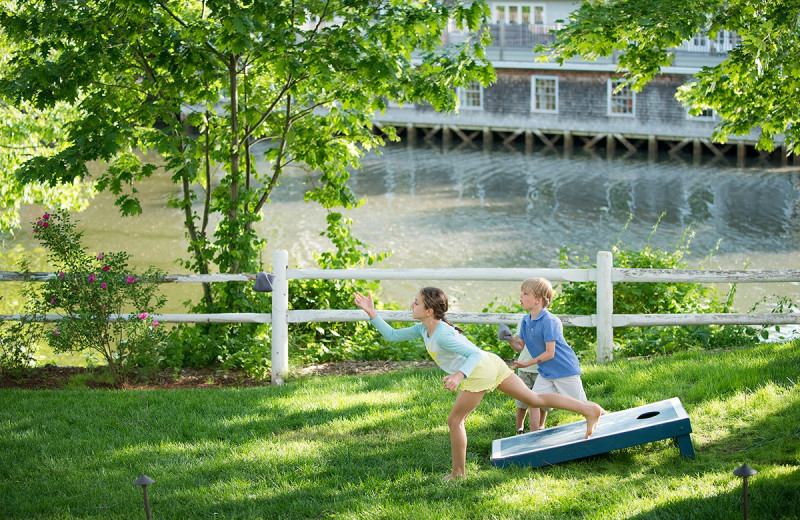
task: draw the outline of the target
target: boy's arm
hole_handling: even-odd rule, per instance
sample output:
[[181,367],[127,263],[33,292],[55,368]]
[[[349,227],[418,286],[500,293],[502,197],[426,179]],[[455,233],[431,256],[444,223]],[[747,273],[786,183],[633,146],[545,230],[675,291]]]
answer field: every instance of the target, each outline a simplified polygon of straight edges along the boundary
[[536,363],[535,360],[531,360],[526,362],[522,362],[518,360],[515,360],[513,364],[512,369],[515,369],[528,367]]
[[520,337],[513,336],[506,340],[515,352],[521,352],[525,347],[525,342]]
[[545,352],[533,359],[531,364],[535,363],[539,363],[553,359],[555,356],[555,347],[556,343],[554,339],[545,343]]

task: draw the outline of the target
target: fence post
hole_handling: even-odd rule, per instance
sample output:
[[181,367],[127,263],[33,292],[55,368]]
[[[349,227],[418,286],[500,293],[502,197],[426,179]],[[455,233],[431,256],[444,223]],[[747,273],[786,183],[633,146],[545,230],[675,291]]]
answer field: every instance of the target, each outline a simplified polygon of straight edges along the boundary
[[271,383],[275,385],[282,385],[288,372],[288,280],[287,276],[288,262],[288,252],[284,250],[275,250],[273,254],[273,273],[275,277],[272,283],[272,310],[271,314],[272,334],[271,361]]
[[596,329],[597,337],[597,349],[596,356],[598,364],[613,361],[613,329],[612,325],[613,305],[613,288],[611,278],[613,263],[612,253],[607,251],[599,251],[597,255],[597,309],[596,313],[597,319]]

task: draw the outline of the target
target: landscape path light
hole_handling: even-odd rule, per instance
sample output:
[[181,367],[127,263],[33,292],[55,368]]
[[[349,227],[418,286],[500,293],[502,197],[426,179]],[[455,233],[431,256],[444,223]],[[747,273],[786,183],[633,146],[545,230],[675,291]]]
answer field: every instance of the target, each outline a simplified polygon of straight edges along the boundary
[[133,485],[142,487],[143,493],[144,503],[146,516],[147,520],[151,520],[151,515],[150,511],[148,495],[147,490],[147,486],[155,482],[154,480],[143,474],[133,483]]
[[743,502],[744,506],[743,515],[744,520],[748,520],[748,491],[747,482],[748,478],[757,474],[757,471],[749,466],[745,463],[734,471],[734,475],[743,478]]

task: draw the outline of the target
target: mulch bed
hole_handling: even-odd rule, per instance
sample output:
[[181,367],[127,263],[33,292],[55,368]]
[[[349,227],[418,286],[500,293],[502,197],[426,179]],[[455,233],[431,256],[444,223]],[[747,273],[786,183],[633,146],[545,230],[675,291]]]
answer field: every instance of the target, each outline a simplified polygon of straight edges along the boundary
[[[269,378],[263,380],[250,377],[241,372],[220,370],[213,368],[203,369],[184,369],[177,373],[170,371],[163,371],[147,381],[136,381],[123,384],[122,389],[166,389],[189,388],[228,388],[270,386]],[[39,389],[63,389],[68,387],[71,380],[78,379],[84,380],[79,386],[94,388],[115,388],[106,381],[107,377],[101,377],[103,368],[65,367],[47,365],[28,369],[21,373],[7,373],[0,370],[0,388]],[[378,374],[411,368],[426,368],[434,366],[433,361],[344,361],[308,365],[294,369],[291,373],[292,377],[300,377],[334,375],[367,375]]]

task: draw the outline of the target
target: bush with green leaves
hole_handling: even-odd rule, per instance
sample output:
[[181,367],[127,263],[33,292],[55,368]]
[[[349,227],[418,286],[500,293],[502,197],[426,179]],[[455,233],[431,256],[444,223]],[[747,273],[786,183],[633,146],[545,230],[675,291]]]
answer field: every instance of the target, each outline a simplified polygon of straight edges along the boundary
[[[37,359],[38,343],[33,324],[16,321],[0,321],[0,371],[19,371],[35,365]],[[4,243],[0,255],[0,269],[13,271],[23,260],[37,269],[45,269],[44,249],[38,248],[31,251],[26,251],[18,244],[8,247]],[[0,314],[13,315],[20,315],[23,311],[24,298],[22,294],[23,282],[5,282],[0,284]]]
[[[159,294],[159,283],[165,274],[151,267],[141,274],[135,273],[128,265],[130,254],[122,252],[88,254],[82,244],[82,235],[66,213],[59,212],[52,214],[46,213],[33,224],[34,236],[46,250],[51,264],[57,274],[40,283],[29,283],[26,289],[27,305],[26,313],[32,321],[41,322],[40,331],[55,353],[96,351],[106,362],[117,385],[135,370],[144,370],[158,365],[160,353],[168,342],[168,332],[151,316],[165,304],[165,297]],[[20,270],[27,271],[27,266],[23,263]]]
[[0,373],[7,371],[16,373],[35,365],[37,346],[36,336],[31,330],[31,324],[20,322],[0,321]]
[[[731,313],[736,285],[726,295],[716,288],[697,283],[660,282],[656,283],[618,283],[614,285],[613,306],[615,314],[668,314]],[[614,329],[615,349],[630,357],[702,348],[706,349],[735,346],[754,341],[760,332],[757,328],[740,325],[699,325],[695,326],[623,327]],[[648,243],[638,249],[626,245],[619,241],[612,248],[614,268],[671,269],[687,269],[686,257],[690,254],[689,246],[695,234],[688,229],[672,252],[653,247]],[[554,313],[590,315],[596,313],[596,283],[567,283],[559,285],[551,309]],[[593,351],[596,345],[596,328],[570,328],[566,334],[568,343],[583,357]],[[560,250],[561,268],[587,267],[588,258],[584,256],[577,261],[570,256],[567,247]]]
[[[379,339],[380,335],[366,320],[353,322],[299,323],[291,326],[292,346],[290,350],[297,361],[303,363],[363,359],[361,360],[382,359],[398,360],[415,359],[397,345],[388,345]],[[289,300],[290,309],[354,309],[354,293],[377,293],[380,284],[375,281],[353,280],[297,280],[290,283]],[[316,255],[317,265],[322,269],[346,269],[370,266],[381,262],[387,257],[387,253],[370,253],[366,244],[351,234],[352,220],[337,212],[328,212],[326,231],[322,233],[330,240],[335,248]]]
[[[497,336],[498,329],[498,325],[465,324],[459,326],[467,337],[477,346],[484,350],[493,352],[505,360],[515,359],[518,355],[506,341],[499,340]],[[481,312],[486,313],[492,313],[515,314],[524,312],[519,304],[513,304],[509,305],[502,303],[500,299],[496,299],[485,306]],[[516,335],[516,324],[511,328]]]

